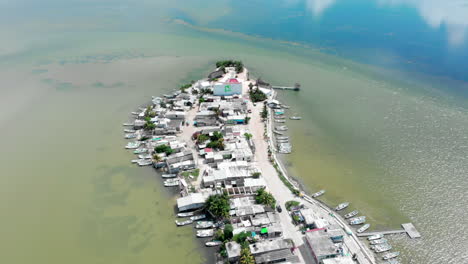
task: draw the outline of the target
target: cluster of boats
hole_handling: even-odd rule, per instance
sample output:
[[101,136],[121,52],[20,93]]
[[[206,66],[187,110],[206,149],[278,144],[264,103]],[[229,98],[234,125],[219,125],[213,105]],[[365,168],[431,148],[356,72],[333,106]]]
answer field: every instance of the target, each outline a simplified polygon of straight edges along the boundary
[[[203,214],[197,214],[197,212],[186,212],[182,213],[178,213],[177,216],[180,218],[188,218],[184,220],[175,220],[176,226],[184,226],[189,225],[195,223],[195,228],[198,229],[195,235],[199,238],[209,238],[214,236],[216,224],[212,221],[203,220],[207,218],[207,215]],[[212,240],[205,243],[206,247],[211,247],[218,246],[222,245],[222,241]],[[198,221],[202,220],[204,221]]]
[[179,182],[180,182],[178,178],[169,178],[164,181],[164,186],[167,187],[174,187],[179,186]]
[[[356,217],[356,216],[359,212],[355,210],[344,215],[344,219],[349,219],[349,224],[352,225],[359,225],[363,224],[364,225],[357,229],[356,231],[357,233],[361,233],[365,231],[370,228],[370,224],[365,224],[364,224],[366,222],[366,216],[360,216]],[[348,207],[349,206],[349,202],[344,202],[335,207],[335,211],[340,211]]]
[[[372,249],[377,253],[381,253],[389,251],[393,248],[392,247],[389,243],[388,245],[388,240],[384,238],[385,237],[381,234],[376,234],[368,237],[369,242],[371,245],[371,249]],[[393,264],[397,264],[400,262],[396,259],[400,254],[400,252],[390,252],[383,255],[382,254],[382,259],[389,261],[386,263]]]

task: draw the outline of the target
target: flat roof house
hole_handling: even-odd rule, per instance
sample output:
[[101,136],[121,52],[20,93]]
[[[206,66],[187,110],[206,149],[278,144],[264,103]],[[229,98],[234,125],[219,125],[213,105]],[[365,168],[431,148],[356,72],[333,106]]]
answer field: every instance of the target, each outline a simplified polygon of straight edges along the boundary
[[273,240],[268,240],[256,243],[249,246],[252,254],[255,258],[256,264],[271,263],[282,263],[280,262],[298,263],[300,258],[292,253],[293,243],[290,239],[275,239]]
[[198,209],[203,207],[206,201],[204,196],[200,193],[192,193],[188,195],[177,199],[177,206],[179,211],[184,211]]
[[240,95],[242,92],[242,84],[237,80],[238,79],[233,78],[229,79],[225,82],[220,82],[215,84],[214,86],[213,95],[218,96],[227,96],[236,95],[234,94]]
[[307,245],[311,251],[312,255],[317,263],[323,263],[322,260],[330,258],[334,258],[340,255],[339,250],[334,244],[328,235],[324,234],[323,230],[319,230],[306,233],[306,239]]

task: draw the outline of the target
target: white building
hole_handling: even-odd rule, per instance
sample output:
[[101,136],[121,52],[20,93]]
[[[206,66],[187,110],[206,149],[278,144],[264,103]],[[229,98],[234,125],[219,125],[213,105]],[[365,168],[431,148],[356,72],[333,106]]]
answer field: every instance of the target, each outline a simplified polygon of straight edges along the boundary
[[240,95],[242,92],[242,83],[240,83],[237,79],[233,78],[232,78],[230,79],[229,79],[225,82],[220,82],[215,84],[214,87],[213,94],[217,96],[225,96],[236,95],[234,94]]
[[183,197],[177,199],[177,206],[179,211],[183,211],[192,210],[200,208],[204,206],[206,200],[202,193],[192,193],[187,196]]

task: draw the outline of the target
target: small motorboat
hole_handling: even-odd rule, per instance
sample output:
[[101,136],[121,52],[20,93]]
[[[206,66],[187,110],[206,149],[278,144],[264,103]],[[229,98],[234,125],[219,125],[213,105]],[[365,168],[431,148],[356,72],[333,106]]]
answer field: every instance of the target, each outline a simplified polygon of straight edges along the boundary
[[382,256],[383,261],[384,260],[387,260],[398,257],[400,254],[400,252],[389,252],[391,253],[387,253]]
[[357,230],[357,233],[361,233],[367,230],[370,226],[370,224],[366,224],[364,225]]
[[288,129],[288,127],[283,125],[284,126],[277,126],[275,129],[275,130],[280,131],[287,131]]
[[339,211],[344,209],[348,207],[349,206],[349,202],[345,202],[340,204],[335,208],[335,211]]
[[166,183],[165,181],[164,186],[167,187],[175,187],[179,186],[179,182],[172,182]]
[[132,115],[139,115],[141,113],[135,112],[131,112]]
[[389,264],[400,264],[400,263],[397,259],[393,258],[395,259],[391,259],[386,262]]
[[356,216],[359,212],[356,210],[353,211],[344,215],[345,220],[346,219]]
[[376,253],[379,253],[391,250],[392,248],[392,246],[386,243],[382,244],[379,244],[374,246],[374,249]]
[[138,135],[134,133],[132,134],[125,134],[125,139],[132,139],[137,137]]
[[140,154],[148,152],[148,149],[144,148],[141,148],[137,149],[132,153],[136,154]]
[[380,239],[370,241],[370,244],[373,245],[381,244],[389,242],[388,241],[388,240],[384,238]]
[[132,142],[126,143],[128,144],[124,147],[127,149],[137,149],[141,144],[142,143],[137,141],[136,142]]
[[137,156],[139,157],[137,158],[144,159],[152,159],[152,155],[150,154],[141,154]]
[[223,242],[221,241],[209,241],[204,244],[208,247],[210,247],[219,246],[223,244]]
[[132,123],[123,123],[123,126],[134,126],[134,124]]
[[198,221],[195,226],[196,229],[203,229],[212,228],[214,225],[215,224],[211,221]]
[[316,198],[324,194],[325,192],[325,190],[321,190],[317,192],[312,195],[312,197]]
[[366,216],[358,216],[360,217],[355,217],[351,219],[350,218],[349,224],[352,225],[357,225],[365,223],[366,220]]
[[284,133],[276,130],[274,130],[273,133],[279,135],[284,135]]
[[152,160],[142,160],[136,163],[140,166],[147,166],[152,165],[153,161],[152,163]]
[[162,174],[161,177],[164,178],[173,178],[177,177],[177,174]]
[[182,218],[185,217],[189,217],[194,215],[196,213],[194,212],[187,212],[185,213],[178,213],[177,216]]
[[179,226],[183,226],[188,225],[193,223],[193,222],[192,220],[188,220],[182,221],[175,220],[176,225]]
[[124,129],[124,132],[127,133],[134,133],[137,131],[133,129]]
[[202,214],[200,215],[191,216],[190,218],[193,222],[194,221],[200,220],[206,218],[206,215],[204,214]]
[[385,236],[382,234],[374,234],[376,235],[372,235],[367,238],[369,241],[383,238]]
[[276,139],[279,140],[289,140],[289,137],[287,136],[277,136]]
[[279,119],[281,120],[275,120],[276,123],[284,123],[287,121],[283,120]]
[[198,230],[196,236],[200,238],[211,237],[214,235],[214,229],[206,229],[204,230]]
[[300,120],[303,118],[299,116],[291,116],[290,119],[293,120]]

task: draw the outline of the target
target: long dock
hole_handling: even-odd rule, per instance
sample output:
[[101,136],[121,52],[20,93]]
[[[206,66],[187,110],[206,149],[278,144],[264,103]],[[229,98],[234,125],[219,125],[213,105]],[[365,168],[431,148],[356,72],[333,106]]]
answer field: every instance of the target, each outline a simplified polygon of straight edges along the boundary
[[296,83],[293,87],[283,86],[271,86],[271,88],[281,90],[287,90],[300,91],[300,86],[302,86],[298,83]]
[[394,230],[382,231],[369,232],[357,234],[358,237],[364,237],[378,234],[387,235],[396,234],[407,233],[408,236],[413,239],[414,238],[420,238],[421,236],[412,223],[404,223],[406,224],[402,224],[403,229]]

